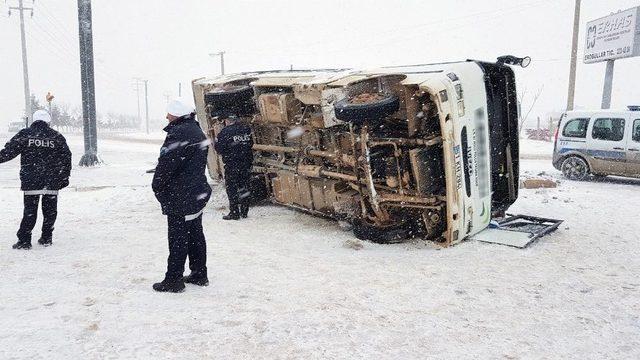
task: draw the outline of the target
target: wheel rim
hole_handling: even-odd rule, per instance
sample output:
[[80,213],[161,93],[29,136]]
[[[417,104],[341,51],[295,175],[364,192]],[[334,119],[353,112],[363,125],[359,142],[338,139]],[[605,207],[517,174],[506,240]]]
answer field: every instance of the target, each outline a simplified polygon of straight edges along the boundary
[[586,165],[581,159],[574,158],[570,158],[565,162],[564,171],[569,178],[573,178],[578,179],[583,178],[586,174],[587,170]]

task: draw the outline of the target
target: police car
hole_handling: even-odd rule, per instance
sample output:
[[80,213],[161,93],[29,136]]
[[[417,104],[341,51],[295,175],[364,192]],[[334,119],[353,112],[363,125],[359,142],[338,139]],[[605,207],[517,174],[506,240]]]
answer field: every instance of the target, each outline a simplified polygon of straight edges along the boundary
[[561,117],[556,133],[553,157],[553,166],[562,171],[565,177],[572,180],[582,180],[587,179],[589,175],[600,176],[612,175],[634,177],[640,177],[640,106],[629,106],[627,111],[611,110],[581,111],[569,111]]

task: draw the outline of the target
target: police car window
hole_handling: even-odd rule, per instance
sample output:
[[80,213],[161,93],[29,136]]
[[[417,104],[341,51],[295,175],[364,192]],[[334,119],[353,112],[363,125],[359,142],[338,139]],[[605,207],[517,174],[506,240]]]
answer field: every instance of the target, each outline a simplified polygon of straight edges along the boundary
[[624,128],[625,120],[620,118],[600,118],[595,120],[592,131],[592,135],[593,139],[603,140],[610,141],[621,141],[624,137]]
[[636,119],[633,124],[632,139],[632,140],[636,142],[640,142],[640,119]]
[[562,136],[566,137],[581,138],[586,138],[587,130],[589,119],[587,118],[580,118],[578,119],[573,119],[567,122],[563,130]]

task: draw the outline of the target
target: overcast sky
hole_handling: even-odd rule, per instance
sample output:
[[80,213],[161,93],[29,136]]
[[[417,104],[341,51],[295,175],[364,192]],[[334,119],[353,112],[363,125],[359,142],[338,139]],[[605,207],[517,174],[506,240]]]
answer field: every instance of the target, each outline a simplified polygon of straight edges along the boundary
[[[574,0],[494,0],[490,1],[376,0],[341,1],[335,0],[134,0],[93,0],[97,108],[100,113],[117,112],[136,114],[137,105],[132,78],[141,77],[149,80],[150,115],[154,118],[163,117],[167,94],[177,96],[179,82],[190,96],[190,80],[219,73],[219,60],[208,57],[210,52],[225,50],[226,73],[264,69],[347,67],[365,67],[435,62],[468,59],[494,60],[497,56],[507,54],[532,56],[533,62],[529,68],[517,70],[519,92],[527,89],[526,101],[543,86],[542,94],[532,113],[532,117],[562,110],[566,104],[568,75]],[[26,18],[28,53],[31,90],[42,103],[48,90],[55,94],[57,101],[77,106],[81,103],[77,30],[77,2],[73,0],[37,0],[34,5],[34,16]],[[20,118],[24,107],[19,24],[18,14],[7,15],[7,6],[16,4],[18,0],[7,0],[0,18],[0,126]],[[640,57],[616,61],[612,107],[617,108],[640,103]],[[578,61],[576,105],[594,109],[600,106],[604,74],[604,63],[586,65]],[[579,58],[583,55],[585,22],[638,5],[639,0],[582,0]],[[25,5],[32,5],[31,0],[25,0]]]

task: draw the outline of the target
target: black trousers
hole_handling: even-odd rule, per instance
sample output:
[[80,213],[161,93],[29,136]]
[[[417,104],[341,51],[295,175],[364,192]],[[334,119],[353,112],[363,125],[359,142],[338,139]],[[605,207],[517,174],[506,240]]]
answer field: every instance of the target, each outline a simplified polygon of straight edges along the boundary
[[58,195],[24,195],[24,206],[23,217],[17,235],[19,242],[30,243],[31,241],[32,232],[37,220],[38,207],[41,196],[42,198],[42,211],[43,215],[42,234],[42,239],[51,239],[57,215],[57,207]]
[[202,225],[202,215],[193,220],[185,221],[185,216],[178,216],[168,215],[168,233],[169,253],[167,270],[165,278],[173,280],[178,279],[183,276],[186,259],[189,258],[189,267],[192,273],[197,274],[206,274],[207,269],[206,264],[206,243]]
[[250,176],[250,168],[231,168],[225,167],[225,184],[227,195],[229,200],[230,212],[239,212],[241,207],[246,207],[248,210],[250,198],[249,186]]

